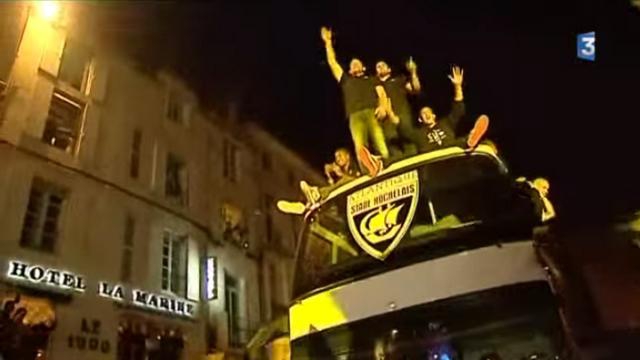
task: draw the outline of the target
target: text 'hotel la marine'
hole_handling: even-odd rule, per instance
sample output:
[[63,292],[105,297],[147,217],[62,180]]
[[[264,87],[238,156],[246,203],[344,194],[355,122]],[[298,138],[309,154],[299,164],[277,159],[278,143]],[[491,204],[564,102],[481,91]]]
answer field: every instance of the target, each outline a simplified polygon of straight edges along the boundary
[[148,359],[162,355],[164,359],[244,358],[262,356],[273,331],[287,332],[286,310],[289,302],[296,234],[300,228],[299,222],[277,212],[273,203],[278,199],[297,197],[297,180],[321,181],[321,177],[300,157],[252,122],[243,118],[232,104],[222,112],[201,107],[195,94],[176,77],[166,72],[141,72],[141,65],[120,55],[118,50],[101,43],[86,19],[91,15],[83,2],[1,2],[0,7],[0,239],[0,299],[6,308],[20,309],[21,325],[12,324],[21,346],[9,350],[25,358],[58,360],[81,359]]

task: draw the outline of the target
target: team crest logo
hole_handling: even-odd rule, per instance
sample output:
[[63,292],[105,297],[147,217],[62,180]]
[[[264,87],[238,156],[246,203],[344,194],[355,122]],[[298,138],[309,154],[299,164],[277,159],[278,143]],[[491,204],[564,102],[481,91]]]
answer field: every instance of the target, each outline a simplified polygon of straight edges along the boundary
[[361,248],[370,255],[380,260],[384,260],[397,246],[409,228],[417,206],[419,190],[419,179],[417,169],[391,178],[353,193],[347,197],[347,217],[350,230],[354,238]]

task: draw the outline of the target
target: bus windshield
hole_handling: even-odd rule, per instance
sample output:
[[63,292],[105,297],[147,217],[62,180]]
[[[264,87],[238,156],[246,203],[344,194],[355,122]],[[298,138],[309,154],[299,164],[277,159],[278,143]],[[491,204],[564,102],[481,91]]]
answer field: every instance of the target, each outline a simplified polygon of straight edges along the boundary
[[[420,261],[416,256],[441,256],[484,244],[509,241],[506,237],[496,237],[496,229],[505,230],[506,226],[529,230],[534,219],[534,212],[531,200],[519,192],[503,166],[495,157],[480,153],[474,153],[448,157],[403,167],[333,196],[307,218],[298,251],[294,296],[298,297],[308,292],[374,271],[381,271],[408,261]],[[491,236],[482,236],[483,231],[487,233],[492,228]],[[473,232],[473,238],[464,236]]]

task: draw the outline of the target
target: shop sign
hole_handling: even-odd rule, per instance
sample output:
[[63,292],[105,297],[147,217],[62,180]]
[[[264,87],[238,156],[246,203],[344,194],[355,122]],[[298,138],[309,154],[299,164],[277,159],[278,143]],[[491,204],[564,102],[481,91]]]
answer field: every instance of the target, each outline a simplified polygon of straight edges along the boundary
[[217,299],[217,259],[214,257],[206,257],[204,260],[204,272],[205,276],[204,287],[204,300],[212,300]]

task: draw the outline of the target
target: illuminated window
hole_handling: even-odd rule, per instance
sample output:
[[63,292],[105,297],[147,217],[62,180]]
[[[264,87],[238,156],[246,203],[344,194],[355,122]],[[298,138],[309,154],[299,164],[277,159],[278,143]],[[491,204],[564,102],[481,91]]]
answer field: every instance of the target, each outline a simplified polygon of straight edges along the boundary
[[139,129],[135,129],[133,133],[131,148],[131,153],[130,166],[129,173],[132,178],[137,179],[139,175],[140,157],[141,145],[142,137],[142,133]]
[[121,277],[122,282],[130,282],[132,276],[133,254],[133,242],[135,231],[135,220],[131,215],[127,215],[125,219],[124,236],[123,256],[122,260]]
[[167,157],[165,180],[165,194],[168,199],[179,205],[186,205],[188,198],[188,176],[186,164],[173,154],[169,153]]
[[52,146],[67,152],[73,152],[79,139],[81,125],[84,107],[84,105],[59,91],[55,90],[52,95],[48,116],[46,120],[42,141]]
[[66,198],[66,191],[54,185],[37,178],[33,180],[24,220],[21,237],[20,244],[23,247],[52,252],[59,234],[59,220]]
[[80,91],[84,91],[89,70],[89,66],[91,58],[91,54],[88,49],[72,39],[67,39],[61,59],[59,71],[58,75],[58,79],[69,84],[74,88]]
[[245,223],[244,214],[241,208],[229,203],[224,203],[222,207],[223,229],[223,236],[224,240],[229,241],[243,247],[246,247],[247,229]]
[[239,176],[237,163],[238,161],[238,149],[236,145],[225,139],[223,145],[223,176],[227,179],[232,182],[236,182]]
[[187,236],[173,233],[169,231],[165,231],[163,236],[162,259],[162,289],[173,293],[182,297],[186,296],[187,257]]

